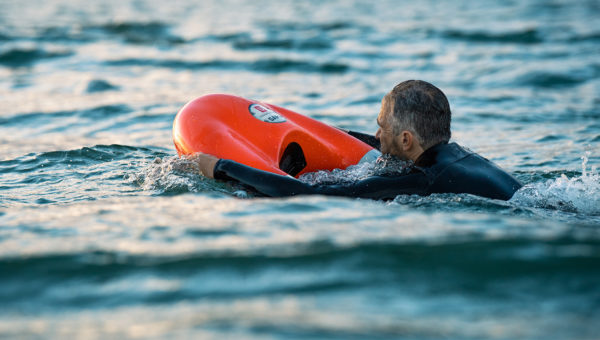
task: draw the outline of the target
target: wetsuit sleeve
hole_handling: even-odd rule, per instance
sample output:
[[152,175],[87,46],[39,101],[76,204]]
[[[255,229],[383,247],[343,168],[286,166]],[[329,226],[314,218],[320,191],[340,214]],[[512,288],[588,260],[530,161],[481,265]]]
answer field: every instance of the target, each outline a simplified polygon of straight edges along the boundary
[[380,150],[380,142],[375,136],[359,132],[354,131],[346,130],[347,133],[365,143],[378,150]]
[[217,162],[214,171],[215,179],[234,180],[251,187],[258,192],[268,196],[275,197],[313,194],[324,195],[356,197],[387,200],[395,198],[398,194],[426,194],[427,182],[425,175],[421,172],[417,172],[402,176],[390,177],[373,176],[363,180],[349,184],[319,185],[310,185],[294,178],[289,176],[283,176],[252,168],[230,160],[222,159]]

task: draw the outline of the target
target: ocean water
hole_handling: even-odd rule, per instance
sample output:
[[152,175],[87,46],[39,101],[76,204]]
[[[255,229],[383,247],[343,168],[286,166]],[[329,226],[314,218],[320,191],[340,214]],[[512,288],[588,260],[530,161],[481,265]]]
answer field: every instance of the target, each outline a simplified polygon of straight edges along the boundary
[[[448,1],[288,1],[0,0],[0,338],[17,339],[600,339],[600,109],[600,3],[596,0]],[[508,202],[463,195],[401,196],[390,202],[316,196],[273,199],[256,197],[236,186],[201,177],[190,162],[177,158],[170,131],[175,113],[188,101],[207,93],[229,93],[283,106],[333,125],[373,133],[381,97],[396,84],[408,78],[432,81],[448,95],[453,112],[453,140],[496,162],[526,185]],[[307,181],[361,177],[369,169],[359,167],[308,176]]]

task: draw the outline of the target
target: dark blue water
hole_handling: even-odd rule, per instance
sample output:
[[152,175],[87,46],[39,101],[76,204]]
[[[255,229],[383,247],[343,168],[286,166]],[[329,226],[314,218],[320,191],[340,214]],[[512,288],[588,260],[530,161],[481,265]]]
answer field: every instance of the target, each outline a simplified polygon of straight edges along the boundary
[[[600,3],[596,1],[340,1],[140,1],[0,0],[0,338],[51,339],[164,338],[252,339],[598,339],[600,332],[600,67]],[[465,195],[399,196],[392,202],[314,196],[283,199],[256,198],[240,188],[201,177],[190,161],[177,159],[170,135],[174,114],[188,101],[206,93],[229,93],[279,105],[344,128],[374,133],[380,100],[397,82],[420,78],[434,83],[448,95],[453,112],[453,140],[491,159],[526,184],[511,201],[505,202]],[[365,169],[356,168],[344,173],[320,174],[326,179],[360,177]]]

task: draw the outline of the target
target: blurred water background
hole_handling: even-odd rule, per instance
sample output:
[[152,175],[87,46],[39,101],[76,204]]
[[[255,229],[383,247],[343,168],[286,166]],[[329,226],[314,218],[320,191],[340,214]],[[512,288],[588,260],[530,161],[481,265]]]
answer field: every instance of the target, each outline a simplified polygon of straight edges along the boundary
[[[0,339],[130,339],[598,339],[600,335],[600,163],[600,4],[597,0],[377,1],[347,0],[302,1],[0,0]],[[374,133],[380,98],[397,83],[410,78],[432,81],[448,95],[453,112],[453,140],[496,162],[526,185],[507,203],[466,195],[400,196],[391,202],[313,196],[282,199],[254,198],[236,187],[197,176],[188,162],[177,159],[170,135],[174,114],[188,101],[206,93],[229,93],[279,105],[344,128]]]

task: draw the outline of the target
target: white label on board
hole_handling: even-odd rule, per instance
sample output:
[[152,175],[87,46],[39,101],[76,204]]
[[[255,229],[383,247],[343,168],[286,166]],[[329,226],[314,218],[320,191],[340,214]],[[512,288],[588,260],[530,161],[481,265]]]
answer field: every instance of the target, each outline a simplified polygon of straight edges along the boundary
[[279,123],[284,122],[287,120],[275,111],[271,109],[260,104],[251,104],[249,108],[250,113],[256,118],[264,122],[271,123]]

